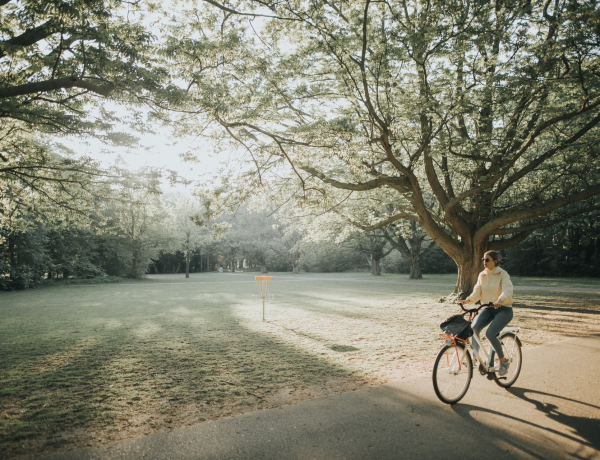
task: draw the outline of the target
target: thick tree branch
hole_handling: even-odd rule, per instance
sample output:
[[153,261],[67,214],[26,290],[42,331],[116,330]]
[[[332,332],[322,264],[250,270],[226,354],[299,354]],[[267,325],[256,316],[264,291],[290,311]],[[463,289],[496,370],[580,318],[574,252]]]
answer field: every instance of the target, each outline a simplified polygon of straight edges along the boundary
[[[558,122],[573,118],[587,112],[600,105],[600,99],[592,104],[587,105],[578,110],[559,116],[553,118],[543,123],[531,134],[529,138],[502,170],[483,183],[479,186],[472,188],[452,199],[443,207],[444,211],[453,207],[468,198],[476,195],[494,186],[514,165],[517,161],[533,143],[537,137],[541,134],[544,129]],[[583,128],[584,132],[579,132],[556,149],[560,149],[578,139],[599,122],[595,119]],[[506,182],[502,189],[503,192],[507,188]],[[546,157],[542,162],[546,160]]]
[[4,49],[5,45],[22,47],[29,46],[39,41],[44,39],[58,31],[58,30],[54,25],[52,21],[48,21],[32,29],[28,29],[20,35],[4,41],[0,42],[0,58],[6,56]]
[[559,218],[541,221],[533,224],[519,226],[499,229],[493,232],[492,235],[499,235],[497,236],[515,234],[525,232],[530,232],[537,229],[549,227],[573,217],[593,211],[600,210],[600,205],[594,205],[566,214],[562,214]]
[[65,77],[67,78],[56,79],[24,84],[10,87],[0,88],[0,99],[20,96],[24,95],[70,88],[76,87],[85,89],[103,96],[107,96],[115,89],[115,84],[111,83],[100,85],[89,80],[76,77]]
[[297,141],[293,139],[283,137],[283,136],[265,130],[255,125],[244,122],[236,122],[230,123],[225,121],[217,114],[215,114],[215,118],[222,126],[232,128],[242,127],[246,127],[261,133],[273,139],[282,143],[291,144],[310,147],[321,148],[329,148],[332,146],[322,145],[314,145],[304,142]]
[[446,220],[455,228],[456,228],[458,233],[464,235],[468,234],[470,230],[466,221],[457,213],[455,208],[445,206],[450,199],[439,180],[437,172],[436,173],[431,153],[430,148],[425,148],[423,156],[427,179],[442,209],[443,209]]
[[410,259],[410,250],[403,237],[399,234],[397,242],[387,231],[387,229],[383,229],[383,233],[386,240],[390,243],[392,247],[400,252],[405,259]]
[[560,145],[557,146],[549,150],[534,160],[528,165],[509,177],[502,186],[498,188],[497,195],[498,197],[516,182],[539,166],[559,151],[574,143],[594,127],[600,123],[600,114],[599,114],[576,133]]
[[430,245],[420,254],[420,257],[424,257],[427,254],[433,249],[434,249],[435,245],[436,245],[434,241],[432,241],[428,244]]
[[373,225],[366,227],[361,226],[360,228],[365,231],[372,231],[386,227],[390,225],[390,224],[399,220],[407,220],[418,221],[418,216],[407,212],[396,214],[385,219]]
[[384,133],[387,131],[387,125],[377,114],[371,100],[367,79],[365,63],[366,63],[367,39],[367,32],[368,12],[370,0],[366,0],[363,16],[362,44],[361,57],[360,61],[355,60],[354,58],[350,57],[353,61],[357,63],[361,72],[361,77],[365,99],[365,103],[371,117],[375,120]]
[[492,250],[497,251],[511,247],[515,245],[524,241],[532,232],[523,232],[518,234],[517,234],[510,238],[506,239],[493,241],[488,243],[488,250]]
[[352,183],[342,182],[328,177],[316,169],[308,166],[299,166],[299,168],[326,183],[340,189],[356,191],[363,191],[372,190],[386,186],[388,186],[403,193],[409,192],[410,185],[406,179],[402,178],[385,176],[365,182]]
[[540,203],[539,205],[525,209],[516,209],[510,213],[510,211],[497,218],[490,221],[479,229],[477,231],[474,236],[474,242],[479,243],[485,240],[488,236],[492,234],[498,229],[512,223],[527,219],[535,218],[570,204],[576,203],[600,194],[600,185],[596,185],[590,187],[585,190],[570,195],[562,198],[549,200]]
[[281,20],[294,21],[302,21],[297,18],[292,18],[276,16],[266,15],[255,13],[248,13],[240,12],[219,3],[213,0],[202,0],[226,12],[237,15],[246,16],[261,17],[277,19]]

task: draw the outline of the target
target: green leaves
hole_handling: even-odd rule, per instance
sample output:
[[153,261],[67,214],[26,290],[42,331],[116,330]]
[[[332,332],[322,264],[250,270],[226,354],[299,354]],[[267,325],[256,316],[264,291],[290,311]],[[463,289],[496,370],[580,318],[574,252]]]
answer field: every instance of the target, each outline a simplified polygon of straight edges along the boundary
[[[29,0],[24,2],[10,1],[2,6],[0,21],[0,153],[0,220],[15,229],[27,226],[24,215],[34,219],[50,218],[54,221],[77,220],[94,208],[95,201],[110,194],[110,180],[119,172],[100,168],[100,164],[87,158],[65,158],[58,147],[47,140],[49,136],[63,135],[80,137],[94,136],[111,145],[133,145],[137,140],[132,134],[115,131],[115,123],[128,123],[118,111],[104,109],[104,101],[109,98],[129,105],[153,102],[161,103],[180,98],[176,90],[166,85],[167,71],[156,64],[152,46],[153,37],[144,24],[143,5],[119,0],[93,1]],[[133,114],[134,123],[141,118]]]
[[[189,51],[176,56],[183,80],[193,74],[190,109],[203,114],[205,123],[213,122],[215,139],[246,151],[263,187],[266,181],[291,193],[292,184],[301,187],[304,197],[312,193],[336,195],[331,189],[360,190],[369,195],[377,188],[390,188],[393,192],[383,206],[408,201],[406,211],[417,216],[422,226],[461,265],[491,244],[506,247],[524,239],[530,225],[551,225],[553,211],[585,200],[584,210],[597,204],[598,170],[595,141],[599,133],[600,79],[597,40],[598,12],[596,6],[574,9],[558,3],[555,11],[541,2],[419,2],[321,1],[268,4],[249,0],[236,2],[234,10],[248,14],[258,12],[296,20],[266,19],[249,23],[247,17],[198,3],[193,12],[177,20],[173,33],[176,40],[185,40],[185,30],[201,31],[201,44],[188,41]],[[218,65],[209,68],[198,63],[194,49]]]

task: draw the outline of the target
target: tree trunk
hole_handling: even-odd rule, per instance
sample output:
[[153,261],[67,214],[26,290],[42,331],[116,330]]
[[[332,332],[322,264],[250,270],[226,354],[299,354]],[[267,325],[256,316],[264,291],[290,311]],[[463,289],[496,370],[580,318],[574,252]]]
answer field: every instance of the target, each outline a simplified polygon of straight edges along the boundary
[[137,251],[135,250],[133,251],[132,262],[132,278],[137,278]]
[[383,233],[385,237],[395,249],[399,251],[403,257],[409,262],[410,272],[409,279],[422,279],[421,266],[420,262],[423,255],[421,251],[423,237],[417,233],[416,222],[411,222],[411,232],[412,236],[408,240],[408,245],[403,235],[397,235],[395,239],[391,237],[387,231]]
[[409,279],[422,279],[422,276],[420,260],[420,254],[418,253],[411,252],[411,255],[409,259],[410,271]]
[[423,238],[417,231],[416,222],[412,221],[411,224],[411,231],[412,235],[410,239],[410,249],[409,260],[410,272],[409,279],[422,279],[421,264],[420,264],[422,255],[421,253],[421,249]]
[[135,215],[132,207],[131,212],[131,245],[133,249],[132,260],[132,278],[137,278],[137,250],[135,246]]
[[375,257],[371,256],[371,262],[370,260],[371,266],[371,275],[376,276],[380,276],[381,274],[380,259],[376,259]]
[[9,235],[8,241],[8,245],[9,261],[10,267],[14,269],[16,266],[16,257],[14,247],[14,243],[13,239]]
[[457,283],[453,295],[460,299],[464,299],[471,294],[476,283],[479,272],[481,267],[475,266],[472,262],[471,264],[457,265],[458,269],[458,276]]
[[186,279],[189,278],[190,257],[190,238],[191,232],[188,230],[186,233],[186,243],[185,241],[186,247],[185,255],[186,273]]
[[261,269],[261,273],[268,273],[268,272],[266,264],[260,264]]
[[479,273],[484,269],[483,266],[482,257],[487,249],[487,245],[473,251],[469,254],[465,254],[464,258],[458,262],[455,260],[458,270],[458,277],[454,292],[452,296],[458,299],[463,299],[470,295],[477,281]]

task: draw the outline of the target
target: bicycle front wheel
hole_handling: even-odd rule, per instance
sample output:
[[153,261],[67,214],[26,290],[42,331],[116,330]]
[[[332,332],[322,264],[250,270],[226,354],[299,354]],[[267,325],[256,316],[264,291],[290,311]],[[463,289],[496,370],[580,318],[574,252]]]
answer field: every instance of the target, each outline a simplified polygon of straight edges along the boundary
[[435,361],[433,372],[433,385],[436,394],[441,401],[448,404],[455,404],[463,398],[469,387],[472,377],[472,360],[470,355],[463,345],[459,345],[456,347],[447,345],[442,348]]
[[522,359],[521,344],[519,338],[513,333],[508,333],[501,338],[502,347],[505,358],[509,361],[509,368],[507,374],[501,376],[496,372],[494,375],[494,379],[497,384],[502,387],[507,388],[513,385],[516,381],[520,373],[522,364]]

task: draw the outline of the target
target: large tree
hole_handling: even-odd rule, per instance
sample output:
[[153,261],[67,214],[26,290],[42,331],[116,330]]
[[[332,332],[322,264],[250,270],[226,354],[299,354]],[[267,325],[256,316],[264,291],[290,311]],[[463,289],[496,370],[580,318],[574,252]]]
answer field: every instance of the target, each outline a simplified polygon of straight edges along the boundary
[[[15,226],[18,214],[42,216],[47,206],[85,215],[84,204],[105,193],[97,186],[117,172],[104,170],[96,161],[66,152],[56,141],[57,136],[97,137],[104,141],[120,144],[131,142],[134,138],[129,134],[116,131],[115,125],[126,121],[119,111],[118,104],[133,104],[161,100],[166,72],[155,64],[152,38],[143,21],[144,11],[152,7],[138,1],[126,2],[119,0],[1,0],[0,6],[0,221],[3,226]],[[130,121],[141,128],[143,119],[132,116]],[[112,101],[112,106],[104,105],[107,100]]]
[[598,136],[600,119],[600,22],[597,2],[570,0],[452,0],[446,1],[294,0],[285,2],[245,0],[225,2],[211,1],[192,6],[173,29],[168,49],[180,65],[180,78],[188,84],[195,111],[209,117],[231,139],[248,152],[256,168],[253,178],[256,184],[281,176],[284,162],[308,200],[328,187],[365,193],[382,187],[393,190],[402,206],[394,215],[381,216],[380,227],[399,219],[415,219],[459,267],[456,295],[471,291],[480,268],[483,251],[506,248],[521,242],[534,230],[598,208],[600,189]]

